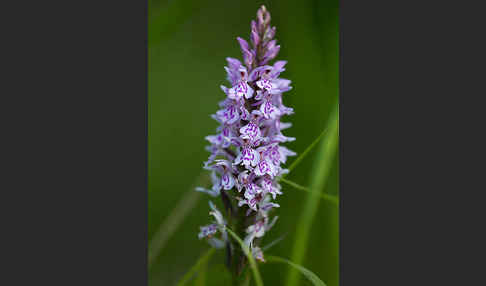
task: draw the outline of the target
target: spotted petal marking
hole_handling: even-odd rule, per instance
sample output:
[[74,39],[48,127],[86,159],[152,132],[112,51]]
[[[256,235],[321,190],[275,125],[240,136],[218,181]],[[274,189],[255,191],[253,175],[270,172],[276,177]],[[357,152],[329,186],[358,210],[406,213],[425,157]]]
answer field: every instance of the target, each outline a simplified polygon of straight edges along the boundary
[[276,118],[280,114],[277,108],[272,104],[270,100],[266,100],[261,104],[260,109],[260,111],[266,119],[272,119]]
[[224,172],[221,177],[221,184],[224,190],[228,190],[232,189],[235,184],[235,182],[234,178],[230,172]]
[[260,128],[253,122],[248,123],[248,124],[241,128],[240,129],[241,136],[239,136],[243,139],[248,139],[251,141],[249,142],[254,142],[261,137],[261,133]]

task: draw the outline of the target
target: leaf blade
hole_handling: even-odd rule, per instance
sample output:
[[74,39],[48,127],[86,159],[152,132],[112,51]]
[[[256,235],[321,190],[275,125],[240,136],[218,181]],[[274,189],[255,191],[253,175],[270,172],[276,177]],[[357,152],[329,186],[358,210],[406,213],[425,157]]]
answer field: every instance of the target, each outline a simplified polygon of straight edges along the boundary
[[327,128],[325,128],[317,138],[296,158],[288,168],[287,168],[289,172],[285,174],[283,174],[281,178],[285,178],[307,155],[317,144],[327,131]]
[[334,204],[336,207],[338,204],[338,198],[335,196],[324,193],[321,193],[317,191],[314,191],[306,187],[300,185],[287,179],[281,178],[280,181],[285,183],[293,187],[298,190],[305,191],[311,194],[319,197]]
[[166,244],[182,223],[191,210],[195,207],[201,196],[201,193],[194,191],[194,187],[200,185],[206,186],[209,182],[209,178],[203,171],[198,177],[191,188],[184,194],[165,220],[161,223],[149,244],[148,251],[148,267],[150,268],[157,257],[164,248]]
[[210,248],[199,258],[193,267],[187,272],[186,273],[177,284],[177,286],[183,286],[187,284],[187,283],[199,269],[203,266],[207,264],[207,262],[214,253],[215,249],[214,248]]
[[[338,133],[339,113],[338,106],[336,103],[335,109],[328,121],[329,131],[325,139],[321,141],[320,149],[317,159],[314,164],[311,185],[311,189],[316,190],[323,190],[329,176],[331,167],[336,153],[337,153],[338,139]],[[292,260],[297,264],[302,264],[304,258],[306,254],[307,246],[310,234],[311,227],[317,212],[320,200],[317,200],[310,194],[304,203],[303,210],[296,231],[296,239],[292,251]],[[298,286],[299,278],[297,271],[293,268],[289,270],[286,286]]]
[[316,286],[326,286],[326,284],[315,274],[311,271],[304,267],[294,263],[284,258],[279,257],[275,256],[267,256],[266,259],[269,262],[276,262],[285,263],[293,267],[298,270],[310,281]]

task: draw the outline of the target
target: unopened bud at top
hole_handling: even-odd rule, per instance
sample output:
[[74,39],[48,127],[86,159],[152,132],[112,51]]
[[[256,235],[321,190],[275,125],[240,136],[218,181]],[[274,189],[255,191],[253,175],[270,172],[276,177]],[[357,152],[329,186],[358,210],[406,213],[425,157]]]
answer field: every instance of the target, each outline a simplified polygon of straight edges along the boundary
[[262,5],[260,9],[257,12],[258,25],[259,25],[262,30],[267,26],[269,25],[271,18],[270,13],[269,13],[264,5]]

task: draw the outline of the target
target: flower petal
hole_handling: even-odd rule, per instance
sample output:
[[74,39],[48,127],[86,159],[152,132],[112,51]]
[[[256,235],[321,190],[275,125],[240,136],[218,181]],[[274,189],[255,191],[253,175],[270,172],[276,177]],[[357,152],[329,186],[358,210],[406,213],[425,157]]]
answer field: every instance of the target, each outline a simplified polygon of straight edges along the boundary
[[217,225],[215,224],[211,224],[209,225],[208,225],[200,227],[200,233],[198,234],[198,238],[200,239],[211,236],[217,232]]
[[217,249],[221,249],[225,247],[226,243],[224,241],[214,237],[208,239],[208,243],[213,247]]
[[218,190],[211,189],[207,189],[200,187],[196,187],[195,189],[196,191],[208,194],[213,197],[216,197],[220,195],[220,191]]

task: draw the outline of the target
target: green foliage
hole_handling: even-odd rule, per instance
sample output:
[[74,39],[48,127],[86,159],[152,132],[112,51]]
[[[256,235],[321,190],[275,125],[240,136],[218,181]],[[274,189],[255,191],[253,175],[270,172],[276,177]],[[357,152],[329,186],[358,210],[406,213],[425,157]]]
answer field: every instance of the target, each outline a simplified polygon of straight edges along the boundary
[[[337,151],[338,143],[338,118],[339,114],[337,105],[329,121],[329,132],[321,143],[320,151],[315,161],[312,177],[311,185],[311,189],[316,190],[322,190],[327,180]],[[301,264],[304,258],[306,252],[312,224],[316,215],[320,200],[316,200],[314,196],[308,195],[296,231],[298,235],[295,241],[292,253],[292,260],[297,264]],[[292,269],[289,273],[287,282],[287,286],[293,286],[298,285],[298,278],[296,270]]]
[[258,267],[248,246],[246,246],[242,240],[231,230],[229,228],[225,228],[231,236],[238,242],[247,258],[249,262],[251,270],[252,270],[256,285],[259,286],[263,286],[263,282],[259,272]]
[[202,269],[200,268],[205,268],[208,262],[208,261],[214,253],[215,249],[211,248],[205,252],[197,261],[195,265],[183,276],[177,286],[182,286],[187,285],[187,284],[193,277],[196,273]]
[[311,271],[286,259],[280,257],[272,256],[267,256],[266,259],[269,262],[274,262],[285,263],[289,265],[295,269],[299,271],[310,281],[316,286],[326,286],[326,284],[315,274]]
[[321,193],[318,191],[311,190],[287,179],[281,178],[280,181],[285,183],[295,188],[296,189],[307,192],[312,195],[314,195],[332,203],[332,204],[337,205],[338,203],[338,198],[334,196],[323,193]]
[[225,265],[221,263],[216,263],[218,264],[211,265],[208,269],[206,273],[206,277],[204,281],[205,284],[201,284],[201,286],[204,285],[210,286],[215,285],[231,285],[232,281],[232,277],[231,274]]
[[[319,141],[323,136],[326,133],[327,129],[326,129],[321,132],[321,133],[300,155],[296,158],[288,168],[289,172],[290,173],[307,155],[317,144]],[[289,174],[284,174],[283,173],[282,178],[284,178]]]
[[194,207],[194,206],[198,201],[201,196],[201,193],[195,192],[194,189],[195,186],[205,186],[209,184],[209,179],[206,173],[201,173],[195,182],[192,188],[186,192],[163,223],[162,223],[157,232],[153,237],[149,244],[148,251],[148,266],[150,268],[154,260],[166,244],[168,240],[177,230],[187,215]]

